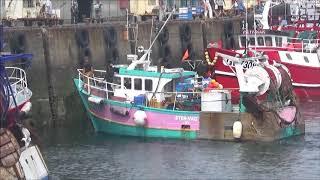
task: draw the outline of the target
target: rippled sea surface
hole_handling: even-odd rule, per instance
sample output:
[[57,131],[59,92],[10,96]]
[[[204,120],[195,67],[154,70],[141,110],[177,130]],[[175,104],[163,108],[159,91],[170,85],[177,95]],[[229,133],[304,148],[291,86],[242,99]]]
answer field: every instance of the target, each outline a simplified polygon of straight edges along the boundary
[[239,143],[207,141],[199,140],[195,141],[179,140],[151,139],[127,137],[115,136],[104,134],[95,134],[86,119],[78,122],[84,124],[79,128],[72,128],[50,132],[41,149],[46,160],[50,173],[51,179],[228,179],[320,179],[320,102],[310,102],[302,105],[303,111],[306,119],[306,135],[302,136],[270,143],[257,143],[251,142]]

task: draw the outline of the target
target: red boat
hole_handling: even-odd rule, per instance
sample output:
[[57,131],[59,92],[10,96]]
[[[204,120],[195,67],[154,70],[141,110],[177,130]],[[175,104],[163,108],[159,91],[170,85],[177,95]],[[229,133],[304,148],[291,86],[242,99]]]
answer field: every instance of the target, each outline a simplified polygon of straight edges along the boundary
[[[215,74],[216,80],[223,84],[227,88],[237,88],[238,84],[233,68],[233,64],[215,55],[218,53],[226,54],[232,56],[244,56],[245,53],[248,56],[256,56],[253,54],[259,53],[268,57],[269,64],[278,63],[285,65],[288,69],[291,75],[293,82],[295,92],[301,100],[320,100],[320,74],[320,45],[319,47],[320,39],[301,40],[298,38],[289,38],[288,36],[271,34],[260,34],[255,36],[251,35],[246,37],[249,39],[248,50],[245,50],[244,46],[243,46],[246,40],[242,41],[243,36],[240,36],[239,44],[240,48],[239,50],[229,50],[217,47],[209,47],[208,50],[209,56],[215,63],[213,67]],[[256,62],[247,60],[249,61],[243,62],[244,68],[250,68],[254,66]]]
[[[273,6],[272,1],[266,1],[262,15],[255,15],[256,21],[260,22],[260,26],[261,30],[254,30],[250,31],[244,30],[243,35],[237,36],[237,40],[233,41],[239,43],[232,46],[229,45],[225,47],[236,47],[230,50],[223,49],[221,44],[208,46],[208,55],[212,62],[207,64],[211,67],[211,71],[214,71],[216,80],[223,84],[225,88],[237,88],[238,84],[233,68],[234,68],[232,62],[225,59],[224,60],[216,55],[220,53],[232,56],[249,56],[264,55],[268,57],[269,64],[278,63],[285,65],[291,74],[295,92],[300,100],[320,100],[320,29],[319,25],[320,21],[316,20],[304,19],[300,17],[296,20],[289,24],[286,23],[277,25],[273,24],[269,25],[270,20],[271,22],[270,10]],[[255,65],[254,61],[247,60],[242,63],[245,68],[249,68]],[[318,7],[317,3],[314,7]]]

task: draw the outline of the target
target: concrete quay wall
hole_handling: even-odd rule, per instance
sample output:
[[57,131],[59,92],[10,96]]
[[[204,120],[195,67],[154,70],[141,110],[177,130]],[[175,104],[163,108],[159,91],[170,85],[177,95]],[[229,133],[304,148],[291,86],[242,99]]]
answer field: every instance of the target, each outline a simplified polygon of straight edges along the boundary
[[[113,48],[117,48],[119,55],[119,63],[123,64],[127,64],[126,55],[131,52],[131,47],[129,42],[123,38],[123,32],[126,28],[125,24],[115,23],[111,24],[102,24],[77,25],[45,28],[48,34],[49,52],[49,62],[45,59],[44,52],[44,38],[42,34],[42,28],[34,27],[27,27],[5,28],[4,31],[5,41],[9,44],[5,47],[5,51],[10,51],[14,39],[20,36],[24,37],[22,44],[26,53],[31,53],[35,56],[32,61],[32,66],[27,70],[29,85],[33,93],[32,101],[33,105],[32,115],[35,121],[40,126],[54,126],[58,124],[73,124],[69,119],[73,119],[86,118],[78,96],[73,85],[73,78],[77,77],[77,69],[84,53],[84,49],[90,49],[90,54],[93,66],[98,69],[103,69],[107,59],[107,55],[110,48],[105,41],[105,29],[111,26],[116,30],[117,42]],[[171,52],[171,64],[176,67],[181,65],[181,60],[183,52],[180,29],[182,25],[187,24],[191,30],[191,42],[194,53],[194,59],[203,59],[203,53],[208,42],[215,42],[221,39],[225,40],[226,31],[233,34],[239,34],[241,29],[240,25],[241,19],[218,19],[210,21],[173,21],[168,23],[167,27],[169,34],[169,39],[167,43]],[[146,50],[150,45],[151,22],[143,22],[138,25],[138,41],[137,46],[142,45]],[[80,46],[77,40],[77,35],[83,31],[87,32],[89,40],[85,48]],[[160,49],[160,45],[157,41],[152,48],[152,58],[156,65],[161,54]],[[153,38],[155,34],[153,31]]]

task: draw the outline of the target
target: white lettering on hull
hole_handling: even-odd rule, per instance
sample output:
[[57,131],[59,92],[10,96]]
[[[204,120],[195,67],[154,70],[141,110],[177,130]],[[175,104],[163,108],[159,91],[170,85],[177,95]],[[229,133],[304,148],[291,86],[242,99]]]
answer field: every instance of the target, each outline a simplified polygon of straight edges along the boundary
[[176,116],[175,119],[179,121],[198,121],[198,117],[194,116]]

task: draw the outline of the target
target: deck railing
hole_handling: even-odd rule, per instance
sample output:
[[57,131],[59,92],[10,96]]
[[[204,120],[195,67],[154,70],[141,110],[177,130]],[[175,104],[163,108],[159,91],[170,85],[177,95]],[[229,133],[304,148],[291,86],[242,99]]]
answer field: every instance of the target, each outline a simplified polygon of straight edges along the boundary
[[[99,96],[103,96],[103,98],[105,98],[109,99],[109,93],[114,93],[113,89],[116,87],[120,87],[121,89],[121,85],[105,81],[103,77],[105,77],[106,71],[104,70],[94,70],[92,76],[85,74],[82,69],[78,69],[78,72],[79,82],[78,86],[81,87],[81,86],[86,89],[89,94],[91,94],[93,89],[94,93]],[[112,89],[111,90],[107,88],[109,87]],[[124,85],[123,88],[125,88]],[[83,84],[80,83],[82,82]]]
[[[311,39],[293,38],[288,38],[287,46],[288,50],[290,50],[298,52],[304,52],[309,53],[316,52],[317,48],[319,48],[320,43],[320,39]],[[292,47],[288,46],[291,44],[294,46]],[[283,47],[285,45],[284,43]]]
[[[26,75],[25,71],[23,69],[16,67],[6,67],[6,72],[7,72],[11,87],[13,92],[13,96],[16,97],[17,97],[17,95],[21,94],[28,89],[28,87]],[[12,99],[12,94],[9,94],[11,97]]]
[[[126,88],[118,84],[107,82],[102,78],[106,71],[102,70],[93,70],[93,76],[89,76],[83,73],[82,69],[78,69],[79,77],[79,82],[78,87],[82,88],[88,92],[88,93],[104,99],[109,99],[109,93],[115,93],[114,88]],[[200,98],[203,91],[199,90],[193,90],[195,91],[181,92],[158,92],[146,91],[144,94],[149,101],[146,100],[144,106],[157,106],[151,103],[165,104],[166,100],[170,100],[171,103],[173,103],[172,110],[176,109],[177,104],[186,102],[195,104],[200,105]],[[161,102],[158,101],[154,103],[153,98],[160,94],[165,100]],[[228,91],[230,92],[239,90],[239,88],[226,88],[222,91]],[[221,100],[212,100],[207,102],[221,101],[225,101],[227,102],[232,100],[226,98]],[[206,102],[207,100],[202,99],[201,102]],[[130,101],[129,98],[126,98],[126,101]],[[108,85],[113,88],[108,89]],[[205,90],[213,90],[207,88]],[[209,93],[215,93],[213,92],[206,92]],[[100,74],[101,76],[97,76]]]

